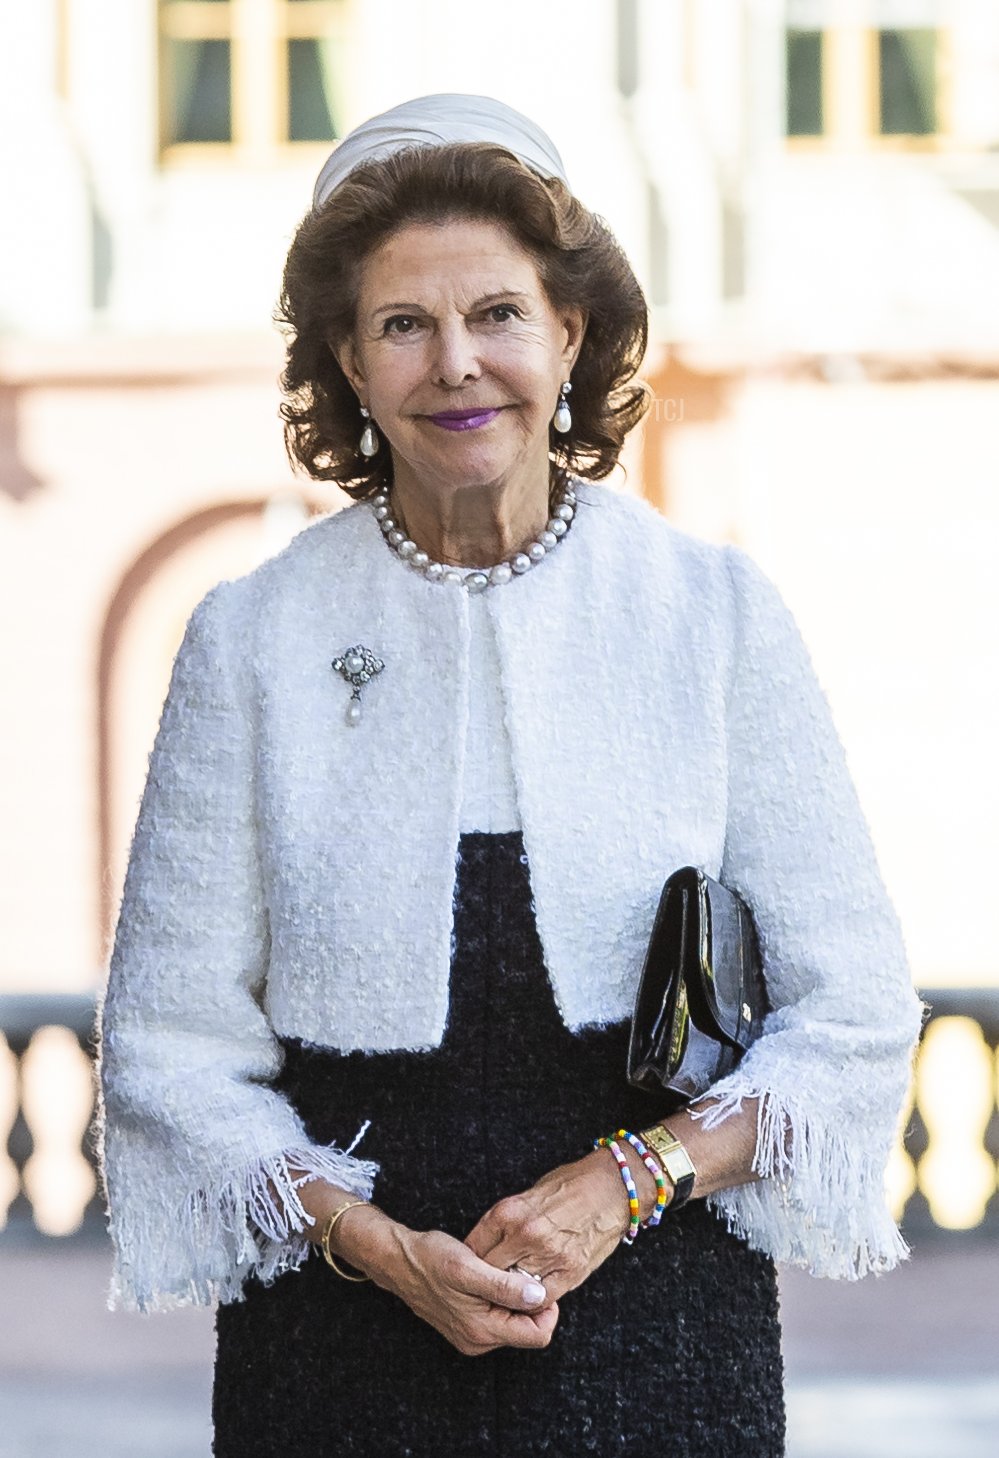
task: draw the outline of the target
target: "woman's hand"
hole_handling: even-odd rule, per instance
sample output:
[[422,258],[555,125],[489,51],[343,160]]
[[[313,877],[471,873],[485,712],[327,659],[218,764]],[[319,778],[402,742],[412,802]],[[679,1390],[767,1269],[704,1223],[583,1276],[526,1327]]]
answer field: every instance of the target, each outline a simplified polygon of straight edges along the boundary
[[536,1301],[527,1300],[524,1293],[538,1287],[514,1271],[500,1270],[477,1256],[469,1247],[442,1230],[406,1230],[402,1245],[404,1261],[395,1268],[390,1289],[464,1355],[475,1358],[498,1347],[547,1347],[558,1320],[558,1305],[544,1294]]
[[458,1351],[466,1355],[480,1355],[502,1346],[541,1348],[548,1346],[559,1317],[558,1305],[541,1291],[536,1302],[526,1296],[535,1283],[480,1259],[467,1245],[441,1230],[415,1231],[370,1206],[348,1209],[339,1223],[337,1251],[379,1285],[397,1295],[420,1317],[441,1333]]
[[[559,1300],[566,1292],[580,1285],[616,1248],[629,1225],[628,1197],[610,1149],[602,1148],[575,1161],[557,1167],[524,1192],[500,1200],[484,1214],[465,1238],[465,1244],[482,1259],[503,1270],[514,1264],[542,1278],[550,1299]],[[645,1219],[655,1204],[655,1184],[647,1170],[636,1160],[645,1179],[631,1166],[640,1197],[640,1214]]]

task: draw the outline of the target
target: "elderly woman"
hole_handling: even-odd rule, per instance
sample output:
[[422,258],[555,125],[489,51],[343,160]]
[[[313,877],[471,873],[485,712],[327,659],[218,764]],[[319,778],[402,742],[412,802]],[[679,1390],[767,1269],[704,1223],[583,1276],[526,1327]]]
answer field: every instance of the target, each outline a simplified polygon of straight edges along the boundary
[[[214,1414],[217,1458],[312,1454],[434,1455],[621,1452],[635,1439],[680,1456],[782,1453],[784,1414],[775,1260],[847,1278],[893,1267],[907,1250],[884,1202],[883,1175],[905,1093],[922,1009],[829,708],[793,618],[773,584],[745,552],[685,535],[644,503],[601,486],[648,402],[635,376],[647,344],[647,304],[618,243],[569,190],[556,148],[526,117],[486,97],[422,97],[364,123],[333,152],[288,255],[281,312],[289,331],[284,420],[295,459],[354,498],[247,575],[218,583],[195,607],[176,658],[133,840],[101,1020],[103,1166],[116,1256],[110,1304],[148,1310],[217,1300]],[[692,863],[743,895],[756,920],[773,1012],[743,1062],[695,1104],[675,1113],[625,1080],[629,1017],[663,878]]]

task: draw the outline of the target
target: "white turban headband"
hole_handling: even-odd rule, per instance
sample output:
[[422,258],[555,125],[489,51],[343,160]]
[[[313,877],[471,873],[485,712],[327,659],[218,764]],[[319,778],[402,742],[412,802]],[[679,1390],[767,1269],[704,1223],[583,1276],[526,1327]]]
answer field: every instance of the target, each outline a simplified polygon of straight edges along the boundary
[[561,157],[547,134],[526,116],[494,98],[474,94],[442,93],[413,98],[363,122],[341,140],[321,170],[314,189],[313,208],[318,210],[353,168],[363,162],[383,157],[411,145],[442,145],[457,142],[489,142],[501,144],[542,176],[559,178],[568,185]]

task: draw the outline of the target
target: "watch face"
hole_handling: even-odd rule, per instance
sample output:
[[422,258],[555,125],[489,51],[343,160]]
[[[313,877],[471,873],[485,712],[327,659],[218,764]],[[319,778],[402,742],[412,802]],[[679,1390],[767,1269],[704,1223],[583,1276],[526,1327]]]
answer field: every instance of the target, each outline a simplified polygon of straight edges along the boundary
[[656,1131],[652,1139],[652,1146],[659,1155],[660,1159],[668,1158],[673,1151],[683,1148],[675,1137],[665,1131]]
[[694,1167],[686,1150],[679,1146],[667,1156],[670,1164],[670,1173],[676,1179],[688,1176],[693,1177],[695,1173]]

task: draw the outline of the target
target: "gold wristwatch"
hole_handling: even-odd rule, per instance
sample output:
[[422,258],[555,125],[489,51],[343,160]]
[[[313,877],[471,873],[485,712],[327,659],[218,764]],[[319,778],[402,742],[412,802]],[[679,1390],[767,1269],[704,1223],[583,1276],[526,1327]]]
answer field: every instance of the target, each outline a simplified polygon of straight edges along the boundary
[[695,1167],[685,1147],[665,1124],[661,1123],[641,1132],[640,1136],[673,1184],[673,1194],[666,1207],[674,1210],[679,1208],[690,1198],[696,1174]]

